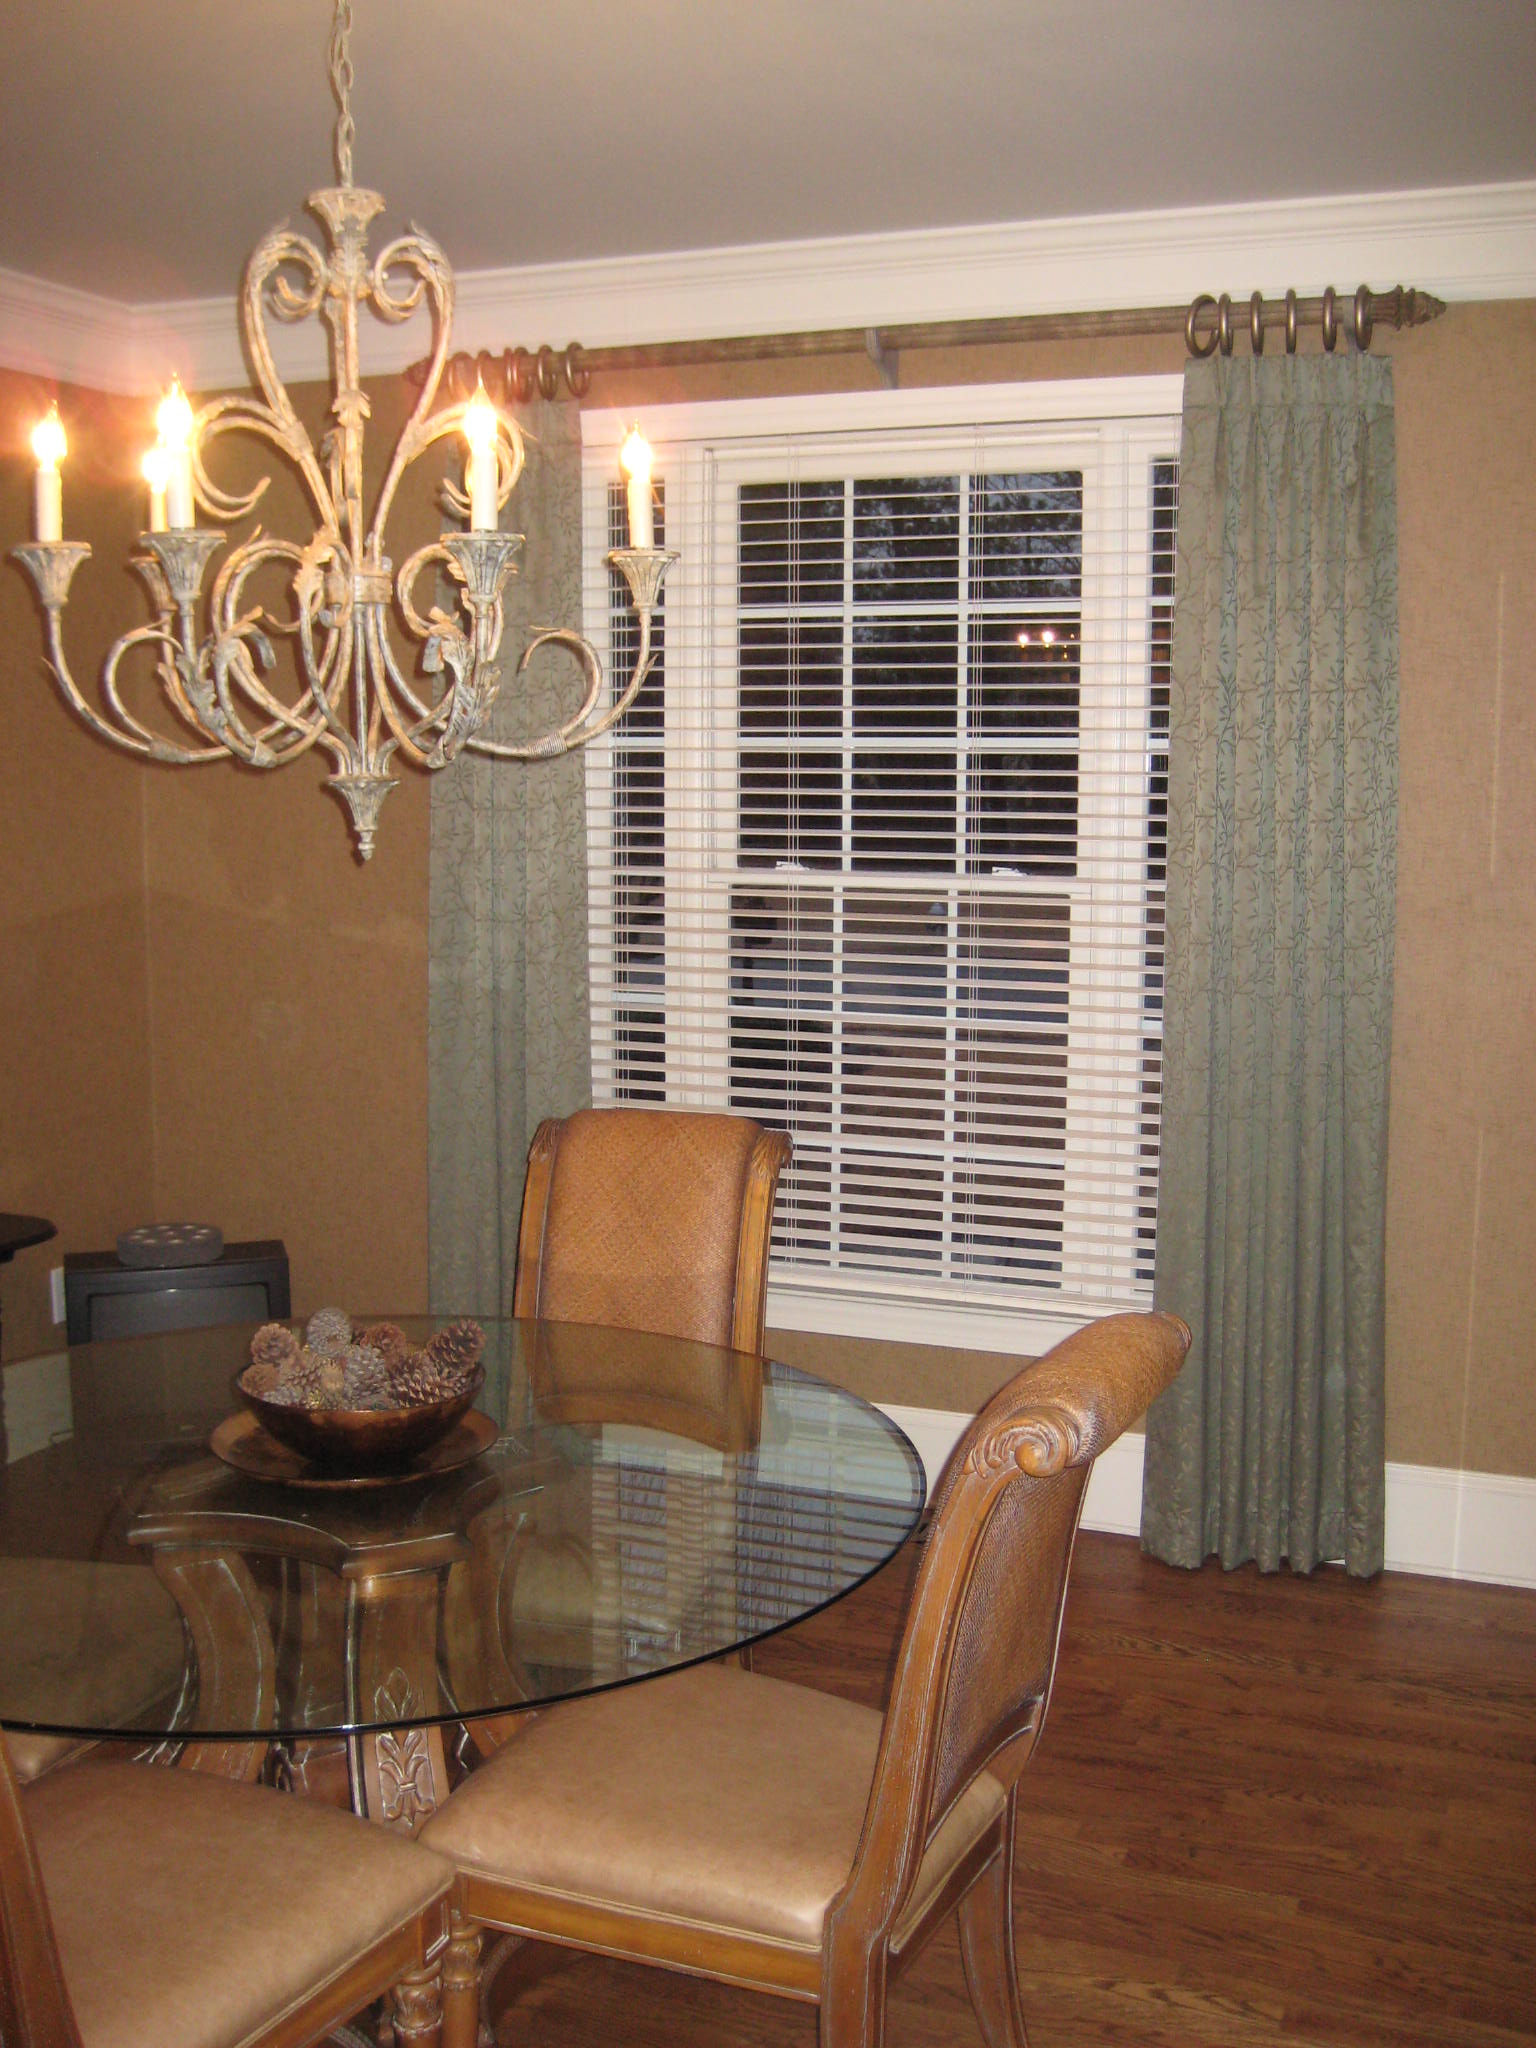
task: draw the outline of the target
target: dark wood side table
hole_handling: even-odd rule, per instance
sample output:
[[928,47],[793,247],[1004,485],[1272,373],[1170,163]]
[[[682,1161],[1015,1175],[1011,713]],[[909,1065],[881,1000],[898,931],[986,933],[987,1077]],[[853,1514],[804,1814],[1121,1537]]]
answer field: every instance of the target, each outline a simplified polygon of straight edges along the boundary
[[[15,1253],[52,1239],[57,1233],[56,1226],[51,1220],[35,1216],[0,1211],[0,1266],[9,1263]],[[0,1336],[4,1325],[0,1324]]]

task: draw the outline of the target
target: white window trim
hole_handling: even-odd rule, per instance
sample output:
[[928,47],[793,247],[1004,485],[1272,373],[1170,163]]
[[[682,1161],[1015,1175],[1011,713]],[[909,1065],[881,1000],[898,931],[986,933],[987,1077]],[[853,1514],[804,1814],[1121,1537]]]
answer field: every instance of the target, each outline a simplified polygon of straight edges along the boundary
[[[1183,376],[1171,375],[748,399],[644,408],[643,427],[653,447],[656,475],[678,485],[669,495],[666,544],[682,551],[668,584],[679,613],[701,619],[706,644],[717,636],[704,581],[710,531],[715,518],[711,466],[700,453],[700,443],[720,447],[772,437],[822,437],[830,455],[841,440],[877,432],[995,427],[1146,421],[1130,438],[1124,461],[1169,451],[1168,422],[1181,412]],[[1031,1301],[938,1303],[919,1285],[884,1276],[770,1274],[767,1314],[769,1327],[973,1349],[1033,1352],[1045,1349],[1101,1312],[1092,1301],[1067,1294],[1046,1306]],[[609,633],[608,534],[594,494],[584,490],[584,630],[607,659]],[[617,451],[636,418],[633,409],[596,409],[582,413],[583,454],[618,473]],[[599,743],[586,754],[589,831],[606,832],[611,800],[612,746]],[[594,961],[613,943],[607,906],[595,905],[590,927]],[[667,890],[691,887],[668,844]],[[613,1082],[594,1051],[594,1087],[600,1098]],[[1137,592],[1133,617],[1150,619],[1149,593]],[[1104,764],[1110,781],[1124,765]],[[673,1007],[670,960],[666,1008]],[[1121,969],[1110,962],[1102,970],[1114,979]]]

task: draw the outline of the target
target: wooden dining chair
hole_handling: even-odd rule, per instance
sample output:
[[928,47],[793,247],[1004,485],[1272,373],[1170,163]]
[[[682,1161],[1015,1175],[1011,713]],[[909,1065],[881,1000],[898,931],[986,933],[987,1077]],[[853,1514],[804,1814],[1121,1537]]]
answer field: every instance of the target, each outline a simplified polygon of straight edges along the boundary
[[539,1124],[530,1148],[520,1229],[513,1315],[639,1329],[755,1353],[762,1348],[769,1244],[778,1178],[790,1154],[789,1138],[736,1115],[616,1107],[585,1110]]
[[1072,1548],[1090,1465],[1172,1379],[1188,1350],[1189,1329],[1170,1315],[1108,1317],[1069,1338],[1010,1382],[976,1418],[951,1460],[916,1579],[886,1713],[726,1664],[713,1663],[566,1705],[536,1718],[515,1746],[463,1783],[421,1837],[458,1864],[453,1933],[445,1963],[444,2048],[473,2048],[477,2023],[475,1961],[486,1926],[818,2003],[823,2048],[873,2048],[883,2037],[886,1984],[957,1907],[966,1980],[987,2048],[1023,2048],[1026,2038],[1015,1975],[1011,1892],[1019,1776],[1037,1745],[1049,1703]]
[[440,2037],[440,1975],[453,1870],[446,1861],[385,1829],[278,1792],[189,1772],[88,1759],[19,1786],[6,1744],[0,1742],[0,2040],[12,2048],[301,2048],[388,1992],[401,2048],[434,2048]]
[[[529,1148],[512,1313],[550,1323],[615,1326],[757,1354],[763,1346],[769,1247],[778,1179],[790,1155],[789,1139],[732,1114],[608,1107],[541,1122]],[[451,1668],[479,1656],[499,1663],[499,1644],[474,1642],[468,1616],[513,1612],[512,1634],[528,1646],[591,1628],[591,1599],[566,1547],[554,1561],[519,1533],[521,1509],[485,1518],[470,1530],[474,1564],[453,1574],[447,1594]],[[479,1717],[466,1723],[469,1746],[482,1757],[527,1732],[518,1717]],[[568,1373],[542,1389],[545,1406],[558,1397],[573,1417],[579,1394]],[[516,1681],[507,1674],[500,1689],[514,1694]],[[505,1597],[485,1591],[492,1581],[505,1588]]]

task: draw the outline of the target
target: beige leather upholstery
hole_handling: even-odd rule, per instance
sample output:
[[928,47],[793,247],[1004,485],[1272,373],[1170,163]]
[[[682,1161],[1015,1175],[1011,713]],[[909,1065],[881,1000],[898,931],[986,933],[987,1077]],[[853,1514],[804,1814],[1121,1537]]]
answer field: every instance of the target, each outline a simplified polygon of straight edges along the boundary
[[[137,1714],[178,1693],[185,1665],[184,1633],[174,1601],[147,1566],[117,1565],[65,1559],[0,1558],[0,1602],[6,1610],[10,1640],[28,1647],[6,1668],[5,1709],[18,1718],[110,1727],[131,1726]],[[71,1736],[12,1732],[4,1736],[17,1777],[25,1783],[68,1759],[85,1753],[91,1744]]]
[[530,1149],[514,1299],[515,1315],[640,1329],[753,1352],[761,1349],[768,1245],[777,1179],[789,1155],[789,1140],[741,1116],[604,1107],[541,1123]]
[[441,1942],[451,1865],[379,1827],[277,1792],[193,1773],[90,1760],[21,1790],[0,1762],[0,1880],[3,1884],[7,1941],[0,1953],[0,2013],[16,2012],[17,2041],[61,2048],[252,2048],[265,2041],[307,2042],[423,1964]]
[[59,1764],[87,1753],[92,1745],[76,1737],[9,1732],[3,1736],[18,1782],[25,1784],[39,1777]]
[[[668,1917],[677,1923],[730,1928],[819,1956],[828,1906],[847,1880],[862,1828],[883,1723],[880,1713],[839,1698],[750,1674],[731,1664],[711,1664],[579,1701],[533,1719],[513,1746],[473,1775],[429,1826],[430,1843],[465,1869],[494,1874],[516,1869],[519,1885],[555,1900]],[[914,1898],[915,1914],[1003,1810],[1004,1790],[983,1772],[929,1849]]]
[[939,1488],[883,1719],[863,1708],[725,1666],[707,1666],[555,1709],[531,1722],[513,1747],[458,1789],[422,1833],[459,1865],[453,1937],[445,1970],[444,2048],[474,2048],[477,2012],[467,1991],[483,1924],[820,2002],[823,2048],[878,2041],[886,1980],[917,1953],[945,1913],[957,1907],[966,1980],[988,2048],[1026,2048],[1013,1957],[1011,1890],[1019,1779],[1046,1722],[1075,1530],[1091,1463],[1173,1378],[1189,1347],[1189,1329],[1171,1316],[1122,1316],[1088,1326],[1007,1384],[965,1433]]

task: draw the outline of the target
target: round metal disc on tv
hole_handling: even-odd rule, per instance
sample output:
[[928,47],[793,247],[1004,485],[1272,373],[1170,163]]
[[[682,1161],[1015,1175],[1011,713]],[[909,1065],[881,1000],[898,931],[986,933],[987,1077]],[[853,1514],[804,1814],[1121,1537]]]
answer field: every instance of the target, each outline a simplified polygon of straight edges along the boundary
[[134,1268],[153,1268],[201,1265],[216,1262],[223,1252],[222,1231],[211,1225],[180,1222],[142,1226],[120,1234],[117,1240],[117,1257],[122,1265]]

